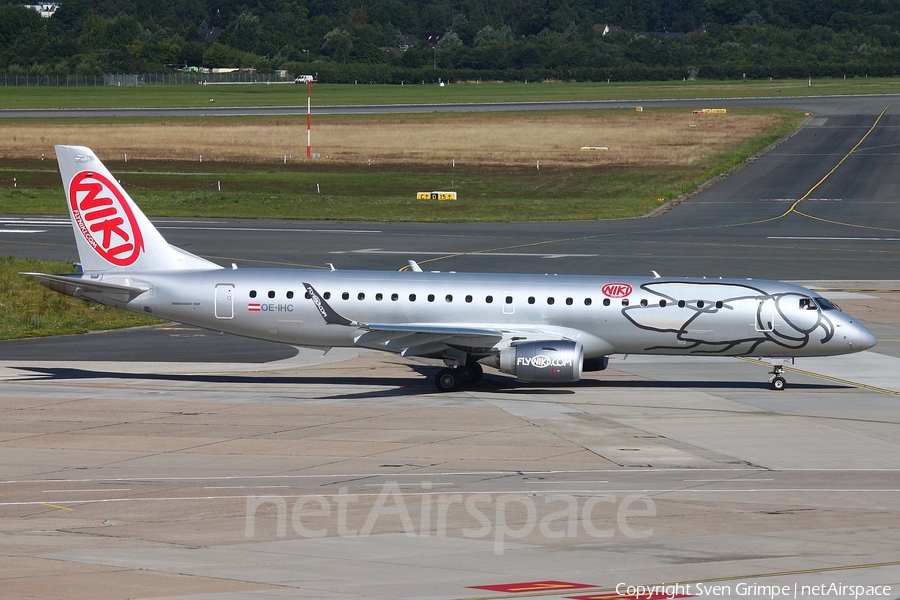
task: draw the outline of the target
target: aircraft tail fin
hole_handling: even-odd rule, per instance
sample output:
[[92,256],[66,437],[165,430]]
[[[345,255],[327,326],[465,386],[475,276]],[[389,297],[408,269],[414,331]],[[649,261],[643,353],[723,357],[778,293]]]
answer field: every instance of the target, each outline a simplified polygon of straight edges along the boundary
[[56,145],[56,153],[81,263],[84,271],[121,271],[210,270],[222,267],[176,247],[169,245],[95,154],[88,147]]

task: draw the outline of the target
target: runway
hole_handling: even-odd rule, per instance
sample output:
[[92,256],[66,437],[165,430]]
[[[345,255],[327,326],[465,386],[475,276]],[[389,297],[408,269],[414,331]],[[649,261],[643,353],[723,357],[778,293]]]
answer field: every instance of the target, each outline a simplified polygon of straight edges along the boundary
[[[180,326],[0,343],[0,526],[3,537],[0,596],[51,598],[523,598],[601,598],[640,585],[680,584],[679,596],[765,598],[826,596],[818,586],[840,586],[830,597],[900,598],[900,268],[897,264],[897,98],[808,99],[815,115],[800,131],[737,173],[657,217],[606,222],[519,223],[506,225],[347,223],[155,219],[169,242],[223,264],[398,269],[414,258],[426,269],[620,274],[645,273],[786,278],[818,288],[876,333],[881,343],[872,351],[840,358],[799,360],[787,372],[788,390],[769,391],[765,364],[734,359],[615,356],[608,369],[569,386],[531,386],[492,372],[473,390],[438,395],[429,380],[434,367],[417,361],[358,350],[301,351]],[[72,227],[62,218],[9,216],[0,219],[0,254],[74,259]]]

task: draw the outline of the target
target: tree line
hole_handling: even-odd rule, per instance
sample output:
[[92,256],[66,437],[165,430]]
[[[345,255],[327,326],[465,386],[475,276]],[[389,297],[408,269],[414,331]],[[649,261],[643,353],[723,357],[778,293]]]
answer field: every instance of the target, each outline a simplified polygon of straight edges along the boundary
[[824,76],[892,76],[900,67],[900,0],[689,0],[255,0],[61,0],[53,17],[45,18],[17,1],[0,0],[0,73],[36,75],[101,75],[107,73],[154,73],[181,67],[244,67],[267,73],[282,69],[294,73],[318,73],[320,81],[391,83],[465,79],[532,80],[668,80],[694,77],[712,79]]

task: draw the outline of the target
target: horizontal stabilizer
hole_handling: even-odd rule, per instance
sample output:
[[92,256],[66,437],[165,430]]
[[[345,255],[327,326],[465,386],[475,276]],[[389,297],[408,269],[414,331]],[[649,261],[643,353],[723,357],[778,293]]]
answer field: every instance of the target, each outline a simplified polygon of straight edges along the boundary
[[73,296],[78,289],[91,292],[125,294],[136,296],[149,290],[151,285],[143,282],[133,281],[129,278],[122,278],[122,281],[116,283],[99,281],[73,275],[55,275],[25,272],[20,274],[38,279],[42,285],[52,290]]

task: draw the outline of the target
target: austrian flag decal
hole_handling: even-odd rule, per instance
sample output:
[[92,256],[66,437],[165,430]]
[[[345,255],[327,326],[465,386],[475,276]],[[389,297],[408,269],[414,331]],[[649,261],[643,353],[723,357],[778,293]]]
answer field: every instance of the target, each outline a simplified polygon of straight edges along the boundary
[[69,200],[76,225],[91,247],[106,261],[116,266],[125,267],[134,265],[143,250],[143,239],[136,219],[127,201],[120,190],[104,176],[90,171],[82,171],[73,178],[69,187]]
[[248,303],[248,311],[253,312],[259,312],[261,311],[261,307],[260,303]]

